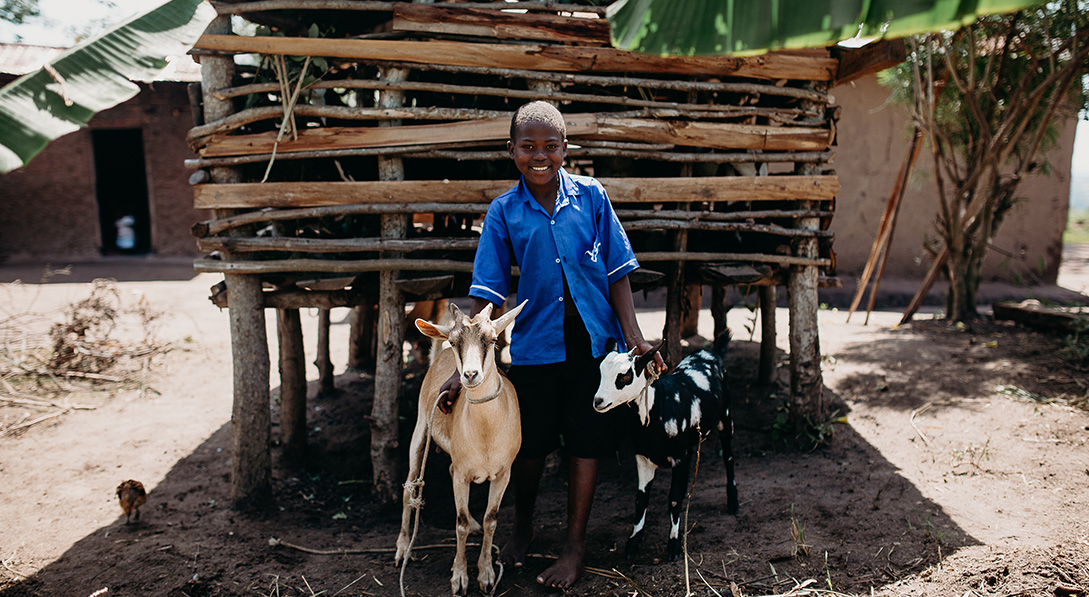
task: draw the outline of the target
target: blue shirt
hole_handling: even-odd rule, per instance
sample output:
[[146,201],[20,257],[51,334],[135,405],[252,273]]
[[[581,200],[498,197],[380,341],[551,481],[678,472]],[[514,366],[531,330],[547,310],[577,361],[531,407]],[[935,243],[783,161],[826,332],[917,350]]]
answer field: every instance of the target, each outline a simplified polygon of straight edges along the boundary
[[604,355],[607,340],[614,337],[623,348],[625,343],[621,327],[610,302],[609,285],[636,269],[638,264],[627,237],[601,184],[592,177],[571,175],[560,169],[559,190],[552,216],[535,200],[523,181],[492,201],[485,217],[475,260],[470,295],[502,305],[509,293],[512,264],[520,267],[518,298],[530,300],[517,318],[512,335],[511,352],[512,364],[527,365],[557,363],[566,359],[563,332],[564,306],[563,280],[565,275],[570,294],[589,333],[594,357]]

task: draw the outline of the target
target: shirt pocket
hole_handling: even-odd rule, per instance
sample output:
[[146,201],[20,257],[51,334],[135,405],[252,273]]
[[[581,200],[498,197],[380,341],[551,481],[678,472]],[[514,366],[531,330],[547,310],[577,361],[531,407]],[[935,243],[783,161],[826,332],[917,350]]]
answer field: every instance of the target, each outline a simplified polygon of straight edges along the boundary
[[604,271],[605,266],[604,262],[605,258],[602,240],[593,237],[585,246],[578,256],[578,260],[580,264],[585,271],[590,272]]

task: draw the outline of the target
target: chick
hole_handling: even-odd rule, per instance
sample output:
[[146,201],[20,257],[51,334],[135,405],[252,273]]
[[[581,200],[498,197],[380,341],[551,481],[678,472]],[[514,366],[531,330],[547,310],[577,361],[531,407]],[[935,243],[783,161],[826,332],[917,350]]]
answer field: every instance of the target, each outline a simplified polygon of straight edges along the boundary
[[129,479],[123,482],[116,488],[116,494],[119,500],[120,507],[126,515],[126,524],[130,524],[130,516],[134,513],[134,519],[139,522],[139,507],[146,503],[146,492],[143,484],[138,481]]

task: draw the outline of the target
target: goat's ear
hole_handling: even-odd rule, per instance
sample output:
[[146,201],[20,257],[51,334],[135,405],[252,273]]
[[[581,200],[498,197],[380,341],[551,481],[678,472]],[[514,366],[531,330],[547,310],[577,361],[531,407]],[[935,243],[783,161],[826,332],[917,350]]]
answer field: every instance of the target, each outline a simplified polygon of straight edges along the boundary
[[635,370],[638,374],[643,374],[648,364],[652,361],[655,354],[661,349],[665,342],[663,341],[642,355],[637,358],[634,364]]
[[607,341],[605,348],[608,353],[618,352],[618,344],[615,339],[610,337]]
[[455,303],[451,301],[449,304],[449,310],[453,320],[455,322],[459,321],[461,316],[462,316],[462,312]]
[[426,336],[432,338],[447,340],[452,327],[452,326],[435,325],[421,318],[415,320],[415,324],[418,330]]
[[496,334],[500,333],[513,322],[515,318],[521,311],[528,302],[528,298],[516,307],[499,317],[494,323]]

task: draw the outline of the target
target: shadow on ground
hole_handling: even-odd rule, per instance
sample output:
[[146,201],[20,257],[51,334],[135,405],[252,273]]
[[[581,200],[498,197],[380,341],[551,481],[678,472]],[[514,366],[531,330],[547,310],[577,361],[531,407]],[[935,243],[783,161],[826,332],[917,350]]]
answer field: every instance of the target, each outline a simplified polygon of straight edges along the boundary
[[[122,517],[84,537],[57,560],[33,576],[0,592],[5,597],[32,595],[87,595],[108,586],[110,595],[388,595],[400,595],[392,551],[399,525],[400,507],[380,504],[370,492],[368,414],[373,383],[368,377],[348,372],[337,379],[338,395],[310,401],[310,449],[304,466],[291,471],[278,461],[274,473],[275,504],[256,512],[242,513],[229,508],[230,430],[226,425],[177,465],[151,492],[140,523],[126,526]],[[726,515],[724,470],[717,439],[703,445],[688,517],[691,586],[694,595],[726,594],[733,582],[747,594],[781,593],[804,579],[816,579],[816,586],[860,593],[915,573],[964,546],[978,544],[847,425],[839,425],[831,446],[803,453],[785,447],[771,436],[782,390],[751,387],[760,347],[737,340],[730,358],[737,430],[735,445],[742,512],[737,517]],[[683,595],[686,589],[683,563],[662,563],[668,529],[666,510],[667,475],[661,474],[654,489],[643,552],[631,563],[622,555],[634,508],[634,460],[626,450],[604,464],[588,539],[588,571],[570,595]],[[552,595],[533,581],[560,547],[566,496],[563,465],[555,464],[545,476],[538,505],[538,535],[526,568],[505,573],[499,591],[505,595]],[[417,545],[443,545],[453,536],[448,481],[441,458],[430,459],[424,522]],[[452,548],[419,549],[405,576],[407,595],[448,595]],[[403,404],[403,446],[407,446],[415,413],[408,398]],[[509,492],[500,516],[499,540],[508,534],[512,513]],[[274,537],[298,546],[331,551],[331,556],[268,544]],[[423,376],[412,372],[406,382],[405,395],[413,397]],[[470,548],[470,576],[474,578],[475,549]],[[906,391],[899,399],[909,409],[913,401]]]

